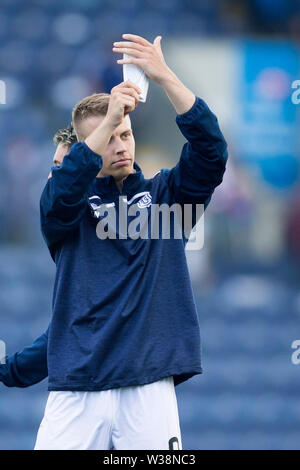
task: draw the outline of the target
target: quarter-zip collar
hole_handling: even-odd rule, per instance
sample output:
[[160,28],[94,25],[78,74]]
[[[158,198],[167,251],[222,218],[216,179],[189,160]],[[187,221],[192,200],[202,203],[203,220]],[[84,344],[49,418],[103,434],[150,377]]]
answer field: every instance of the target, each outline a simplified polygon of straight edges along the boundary
[[135,161],[133,167],[136,173],[130,173],[123,181],[122,191],[120,192],[113,176],[109,175],[100,177],[96,177],[94,183],[94,189],[103,196],[110,196],[114,195],[127,194],[130,196],[136,193],[140,189],[143,184],[144,180],[144,176],[141,169]]

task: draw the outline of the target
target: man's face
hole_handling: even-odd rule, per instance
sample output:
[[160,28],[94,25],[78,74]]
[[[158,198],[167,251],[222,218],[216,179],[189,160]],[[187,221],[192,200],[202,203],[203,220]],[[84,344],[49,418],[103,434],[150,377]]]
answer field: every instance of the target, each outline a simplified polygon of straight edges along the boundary
[[56,151],[53,158],[53,162],[54,166],[60,166],[66,154],[68,154],[70,150],[70,146],[62,143],[59,143],[57,146]]
[[[127,177],[130,173],[134,173],[134,168],[133,168],[135,152],[135,142],[132,131],[130,118],[127,114],[120,125],[115,130],[107,146],[101,155],[102,157],[103,166],[97,176],[103,176],[112,175],[116,181],[120,181]],[[105,116],[90,116],[82,121],[80,124],[80,133],[82,138],[84,139],[104,120]]]

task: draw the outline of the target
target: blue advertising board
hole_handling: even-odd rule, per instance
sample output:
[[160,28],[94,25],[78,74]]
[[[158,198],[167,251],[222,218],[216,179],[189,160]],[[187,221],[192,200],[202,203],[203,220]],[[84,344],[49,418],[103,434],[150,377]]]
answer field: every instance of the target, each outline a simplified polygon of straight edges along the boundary
[[241,43],[241,67],[240,88],[238,92],[239,108],[239,121],[237,125],[237,137],[239,144],[239,157],[246,163],[254,166],[260,170],[262,178],[271,185],[284,190],[292,187],[299,177],[299,150],[300,106],[293,103],[291,98],[293,93],[292,82],[300,78],[300,57],[299,49],[290,43],[251,41]]

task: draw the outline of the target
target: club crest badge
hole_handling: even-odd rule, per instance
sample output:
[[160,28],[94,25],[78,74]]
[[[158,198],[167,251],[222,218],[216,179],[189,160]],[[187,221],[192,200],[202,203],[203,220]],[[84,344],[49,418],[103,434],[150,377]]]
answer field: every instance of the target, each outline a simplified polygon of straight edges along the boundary
[[152,198],[149,192],[148,192],[138,201],[137,205],[139,209],[146,208],[150,206],[152,202]]

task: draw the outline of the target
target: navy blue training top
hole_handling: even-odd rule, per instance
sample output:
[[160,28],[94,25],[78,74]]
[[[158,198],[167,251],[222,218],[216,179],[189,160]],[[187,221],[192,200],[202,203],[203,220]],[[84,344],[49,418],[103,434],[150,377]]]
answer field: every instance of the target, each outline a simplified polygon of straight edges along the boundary
[[[138,164],[134,163],[135,172],[126,177],[120,192],[112,176],[96,177],[102,166],[102,157],[90,150],[85,143],[75,143],[60,167],[52,167],[52,176],[47,182],[40,201],[42,233],[57,268],[53,296],[53,313],[49,329],[29,347],[7,359],[7,364],[0,366],[0,379],[8,386],[27,386],[49,376],[48,390],[94,391],[150,383],[171,375],[176,385],[202,372],[199,324],[185,254],[186,237],[176,238],[120,238],[118,223],[114,228],[115,238],[100,239],[97,235],[97,225],[104,216],[99,214],[100,206],[114,207],[119,221],[120,197],[126,199],[125,206],[129,209],[134,203],[145,212],[149,220],[151,207],[156,204],[192,204],[194,215],[193,223],[196,223],[195,210],[196,204],[207,206],[214,190],[222,181],[227,158],[227,146],[215,116],[201,98],[197,97],[190,111],[176,117],[177,125],[186,139],[177,165],[171,169],[163,169],[150,179],[145,178]],[[133,218],[128,217],[128,225]],[[30,373],[30,361],[33,366]]]

